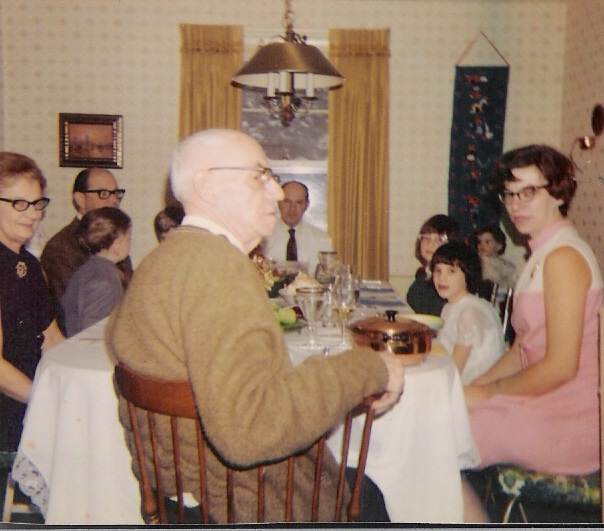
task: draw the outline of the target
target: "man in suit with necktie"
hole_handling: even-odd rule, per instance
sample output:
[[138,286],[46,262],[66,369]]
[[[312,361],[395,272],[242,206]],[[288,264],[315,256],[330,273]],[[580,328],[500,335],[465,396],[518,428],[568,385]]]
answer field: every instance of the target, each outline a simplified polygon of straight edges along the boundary
[[289,181],[282,185],[284,196],[283,200],[279,201],[280,218],[272,235],[264,239],[263,244],[264,255],[277,261],[296,261],[307,266],[310,274],[314,276],[315,270],[318,263],[318,251],[332,251],[332,242],[328,233],[304,221],[303,216],[309,205],[309,190],[304,184],[297,181]]

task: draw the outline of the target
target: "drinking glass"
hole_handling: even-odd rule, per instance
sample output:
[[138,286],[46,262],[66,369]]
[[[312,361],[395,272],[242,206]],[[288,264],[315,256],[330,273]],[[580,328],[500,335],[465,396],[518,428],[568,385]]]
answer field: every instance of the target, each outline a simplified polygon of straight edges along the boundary
[[346,346],[345,335],[345,326],[351,314],[356,308],[356,302],[357,298],[355,293],[356,283],[354,276],[351,273],[349,268],[344,268],[339,271],[333,286],[332,295],[332,308],[338,319],[341,329],[341,339],[340,346]]
[[302,312],[307,322],[309,339],[308,343],[301,347],[315,350],[318,346],[315,337],[316,323],[324,302],[325,288],[321,287],[303,287],[296,290],[296,301]]
[[318,257],[319,261],[315,273],[315,277],[319,283],[326,287],[332,284],[335,279],[335,270],[337,266],[337,251],[318,251]]

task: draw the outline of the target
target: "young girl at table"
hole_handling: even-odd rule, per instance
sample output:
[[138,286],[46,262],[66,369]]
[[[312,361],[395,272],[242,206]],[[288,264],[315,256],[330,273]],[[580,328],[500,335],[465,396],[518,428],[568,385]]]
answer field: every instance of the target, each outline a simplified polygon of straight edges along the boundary
[[131,232],[131,221],[128,215],[119,209],[112,207],[103,207],[90,211],[82,217],[77,232],[79,244],[91,254],[89,260],[82,265],[71,278],[61,301],[64,313],[67,336],[70,337],[108,316],[112,309],[121,299],[124,292],[119,270],[116,264],[127,257],[129,253]]
[[430,265],[436,292],[447,301],[440,316],[444,319],[444,326],[439,330],[437,340],[452,358],[460,374],[463,386],[468,384],[489,369],[503,354],[505,347],[500,318],[493,306],[487,301],[473,294],[477,289],[482,277],[481,259],[474,249],[460,242],[449,242],[438,248],[434,254]]
[[407,302],[416,313],[439,316],[446,302],[436,291],[431,277],[430,264],[434,252],[445,242],[459,240],[459,226],[457,222],[447,215],[437,214],[426,220],[420,229],[415,245],[415,256],[422,265],[416,272],[414,281],[409,288],[407,294]]
[[491,224],[475,232],[474,237],[477,250],[482,262],[483,272],[483,279],[487,279],[498,284],[500,289],[505,290],[510,287],[514,287],[517,279],[517,273],[515,264],[506,259],[502,256],[506,248],[506,236],[498,224]]

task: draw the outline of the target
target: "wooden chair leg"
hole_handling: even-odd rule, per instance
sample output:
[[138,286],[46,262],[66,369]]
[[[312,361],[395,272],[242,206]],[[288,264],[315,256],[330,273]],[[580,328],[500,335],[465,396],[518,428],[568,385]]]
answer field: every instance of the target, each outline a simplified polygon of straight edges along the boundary
[[11,521],[12,509],[14,497],[14,490],[15,484],[14,482],[9,471],[7,479],[5,495],[4,499],[2,521],[3,523],[7,523]]
[[10,523],[14,514],[35,514],[39,512],[39,510],[33,503],[15,503],[14,501],[16,484],[12,477],[10,471],[7,478],[2,515],[2,523]]

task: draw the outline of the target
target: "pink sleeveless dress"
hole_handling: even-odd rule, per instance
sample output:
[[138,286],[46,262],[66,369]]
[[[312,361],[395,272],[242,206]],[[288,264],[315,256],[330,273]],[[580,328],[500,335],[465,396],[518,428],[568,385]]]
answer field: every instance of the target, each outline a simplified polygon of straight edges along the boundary
[[541,472],[557,474],[585,474],[599,470],[599,386],[598,341],[599,313],[603,299],[603,286],[601,273],[596,258],[586,242],[579,235],[570,221],[565,220],[549,228],[531,242],[532,254],[521,274],[515,289],[512,322],[520,343],[523,367],[529,367],[544,357],[546,349],[546,334],[543,287],[542,265],[547,255],[554,249],[561,246],[572,246],[584,256],[592,269],[592,284],[586,300],[584,328],[577,378],[541,396],[498,395],[469,409],[472,429],[481,458],[480,468],[497,463],[510,463]]

